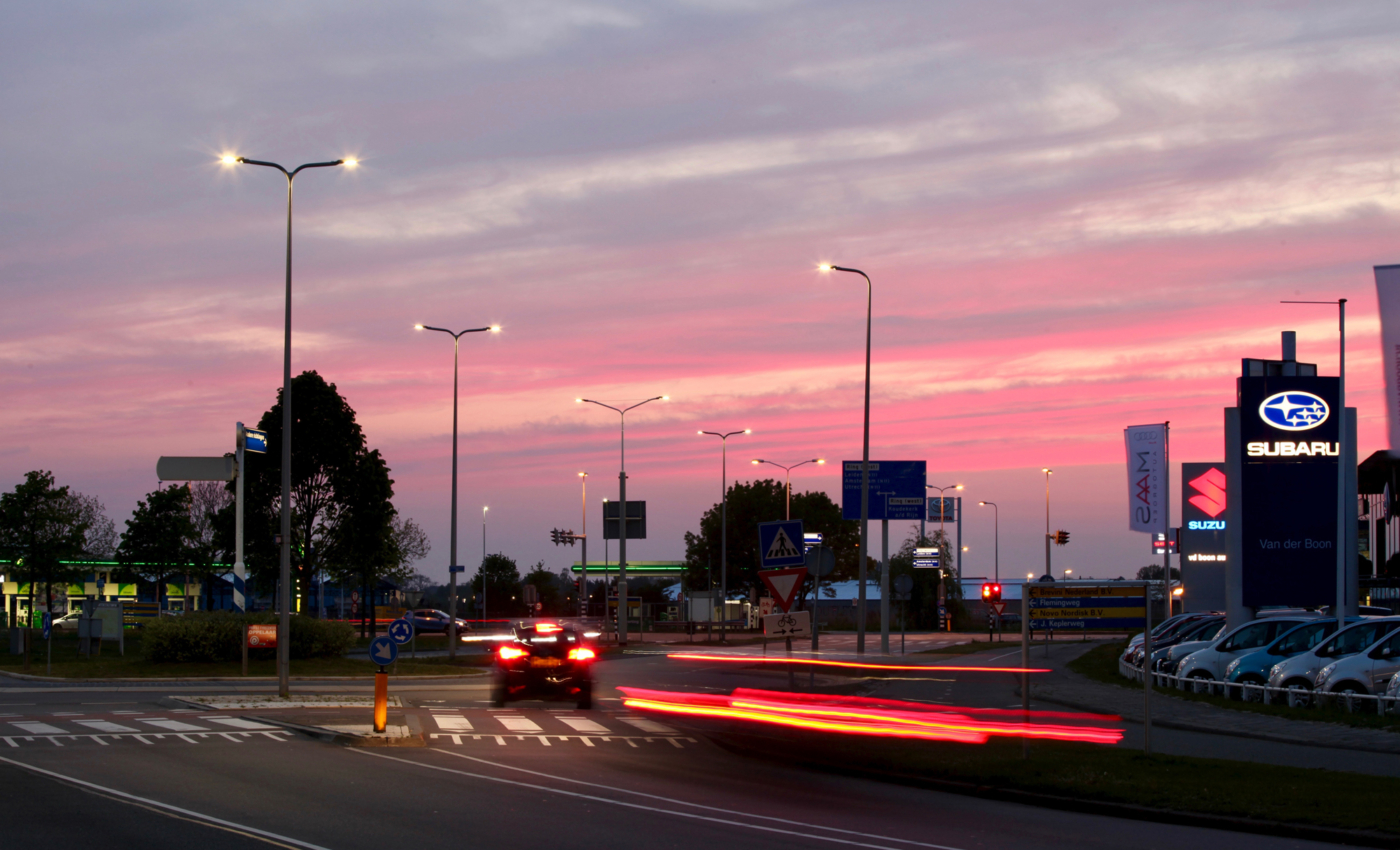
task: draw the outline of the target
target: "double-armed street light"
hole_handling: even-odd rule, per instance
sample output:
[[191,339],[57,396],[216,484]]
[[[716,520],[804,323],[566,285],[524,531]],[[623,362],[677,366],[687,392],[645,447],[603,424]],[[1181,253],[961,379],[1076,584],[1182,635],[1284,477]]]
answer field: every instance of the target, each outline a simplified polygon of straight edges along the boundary
[[223,165],[248,164],[276,169],[284,175],[287,185],[287,229],[285,263],[284,377],[281,401],[283,410],[282,431],[280,513],[280,582],[278,594],[279,616],[277,659],[279,696],[286,698],[290,695],[290,678],[291,496],[291,430],[292,426],[291,389],[292,276],[292,234],[293,180],[304,169],[342,166],[353,169],[359,162],[353,158],[344,158],[333,161],[306,163],[290,171],[275,162],[253,160],[228,153],[220,158]]
[[[726,641],[727,631],[727,439],[732,436],[752,434],[751,428],[727,433],[699,430],[697,435],[709,435],[719,437],[722,442],[722,526],[721,549],[721,643]],[[713,607],[713,598],[709,602]]]
[[791,485],[791,471],[794,469],[806,464],[813,463],[820,465],[824,465],[826,461],[820,458],[806,460],[790,466],[786,466],[770,461],[762,459],[755,459],[750,462],[754,465],[767,464],[776,466],[785,470],[786,476],[786,494],[785,519],[790,519]]
[[[867,282],[867,324],[865,370],[864,415],[862,462],[860,533],[858,557],[858,576],[857,654],[863,654],[865,650],[865,630],[869,505],[869,446],[871,366],[871,334],[873,294],[873,285],[867,274],[860,270],[822,263],[818,270],[825,272],[835,271],[860,275]],[[888,570],[882,570],[881,582],[882,596],[882,615],[887,611],[889,594]],[[882,616],[882,652],[888,655],[888,616]]]
[[455,661],[457,650],[457,566],[458,470],[458,359],[460,339],[464,334],[486,332],[497,333],[501,330],[499,325],[456,331],[420,324],[414,325],[415,329],[446,333],[453,338],[454,352],[452,455],[450,561],[450,588],[448,604],[449,623],[448,628],[448,658]]
[[[947,549],[947,543],[945,527],[946,513],[946,503],[942,494],[947,490],[963,491],[964,487],[961,483],[944,487],[936,487],[932,485],[925,485],[926,489],[939,491],[940,523],[940,547]],[[960,552],[955,554],[957,566],[957,577],[961,581],[960,558]],[[925,536],[921,522],[921,537]],[[959,522],[961,522],[961,514],[959,509]],[[959,544],[961,541],[961,535],[959,530]]]
[[619,569],[618,588],[619,602],[618,629],[617,634],[619,647],[627,644],[626,550],[628,506],[626,496],[625,448],[625,414],[630,411],[653,401],[670,399],[664,395],[646,399],[624,408],[620,408],[592,399],[576,398],[575,403],[589,403],[618,412],[620,416],[620,429],[619,514]]

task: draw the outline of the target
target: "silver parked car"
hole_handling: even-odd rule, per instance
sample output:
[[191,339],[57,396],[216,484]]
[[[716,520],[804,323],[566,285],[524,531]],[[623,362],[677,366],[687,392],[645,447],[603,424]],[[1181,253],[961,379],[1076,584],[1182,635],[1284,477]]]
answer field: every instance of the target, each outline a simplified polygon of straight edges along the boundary
[[1240,656],[1268,646],[1273,640],[1296,626],[1308,621],[1302,618],[1281,616],[1257,620],[1238,627],[1224,634],[1211,643],[1192,652],[1177,665],[1176,675],[1193,680],[1224,681],[1228,664]]
[[1268,683],[1269,687],[1296,689],[1310,691],[1314,688],[1317,676],[1323,668],[1334,661],[1363,651],[1400,626],[1400,617],[1367,619],[1341,630],[1311,650],[1280,662],[1271,669]]
[[1316,681],[1316,688],[1319,692],[1376,694],[1384,692],[1389,682],[1400,670],[1400,626],[1395,631],[1361,652],[1335,661],[1321,669]]

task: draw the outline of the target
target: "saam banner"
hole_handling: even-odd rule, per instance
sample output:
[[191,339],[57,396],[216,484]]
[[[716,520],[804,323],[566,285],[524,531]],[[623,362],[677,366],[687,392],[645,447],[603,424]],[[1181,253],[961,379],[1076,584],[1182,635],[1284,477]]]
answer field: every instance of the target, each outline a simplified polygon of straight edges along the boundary
[[1130,529],[1134,531],[1166,534],[1168,526],[1167,479],[1167,426],[1163,424],[1129,426],[1125,431],[1129,491]]
[[1392,457],[1400,453],[1400,265],[1374,266],[1381,325],[1383,370],[1385,378],[1387,419],[1389,430],[1389,446]]

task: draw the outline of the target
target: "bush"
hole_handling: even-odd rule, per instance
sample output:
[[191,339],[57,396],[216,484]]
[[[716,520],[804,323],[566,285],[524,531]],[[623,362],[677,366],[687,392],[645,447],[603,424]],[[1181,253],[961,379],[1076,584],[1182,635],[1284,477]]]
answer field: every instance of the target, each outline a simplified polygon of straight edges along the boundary
[[[175,617],[160,617],[143,626],[142,648],[147,660],[158,663],[235,661],[241,658],[241,640],[244,624],[277,624],[278,616],[270,613],[242,614],[227,612],[197,612]],[[290,649],[292,659],[341,656],[352,646],[355,636],[353,628],[345,623],[294,616],[290,619],[291,631]],[[276,654],[274,650],[250,650],[251,658],[271,658]]]

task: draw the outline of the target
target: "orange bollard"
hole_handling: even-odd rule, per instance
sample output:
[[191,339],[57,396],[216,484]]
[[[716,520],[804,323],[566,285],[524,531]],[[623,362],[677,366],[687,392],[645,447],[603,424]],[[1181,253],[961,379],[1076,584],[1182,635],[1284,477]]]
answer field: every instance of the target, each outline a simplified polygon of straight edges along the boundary
[[381,734],[386,730],[387,720],[387,673],[381,669],[375,676],[374,711],[374,731]]

